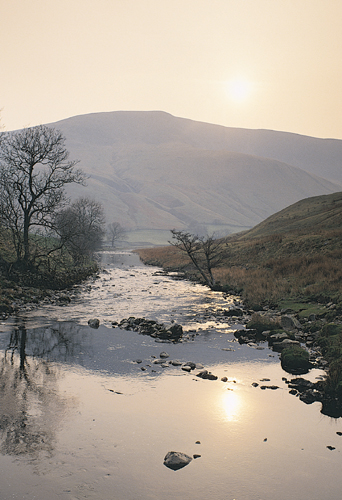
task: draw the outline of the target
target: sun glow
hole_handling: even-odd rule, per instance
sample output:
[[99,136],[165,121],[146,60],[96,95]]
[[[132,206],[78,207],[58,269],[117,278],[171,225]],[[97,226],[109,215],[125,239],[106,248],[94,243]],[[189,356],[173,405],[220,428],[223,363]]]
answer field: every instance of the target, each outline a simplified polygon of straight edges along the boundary
[[250,96],[253,90],[253,86],[251,82],[245,79],[241,78],[237,78],[227,82],[227,92],[231,100],[235,102],[242,102],[247,100]]

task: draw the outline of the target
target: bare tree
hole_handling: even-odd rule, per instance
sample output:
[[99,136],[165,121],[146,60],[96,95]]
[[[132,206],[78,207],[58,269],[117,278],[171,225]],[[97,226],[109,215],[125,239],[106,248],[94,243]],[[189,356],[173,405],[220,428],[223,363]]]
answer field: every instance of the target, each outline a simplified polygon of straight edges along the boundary
[[220,240],[216,239],[214,234],[200,237],[184,231],[178,231],[174,229],[171,231],[172,235],[172,239],[169,243],[187,254],[191,261],[206,283],[210,288],[214,288],[216,283],[212,271],[213,268],[221,262],[223,254],[222,242]]
[[119,222],[113,222],[107,225],[108,232],[111,242],[111,246],[114,248],[116,242],[121,239],[125,233],[124,229]]
[[83,184],[85,177],[82,171],[74,168],[78,161],[68,161],[69,154],[65,147],[65,140],[60,131],[42,125],[37,127],[29,128],[17,132],[3,133],[0,148],[0,224],[11,231],[13,243],[17,253],[17,263],[26,269],[30,266],[31,253],[30,234],[46,231],[52,229],[55,212],[66,204],[66,200],[64,186],[73,182]]
[[101,247],[103,238],[105,234],[105,220],[104,211],[101,203],[86,197],[81,197],[75,201],[67,208],[59,212],[56,217],[55,225],[63,246],[65,246],[72,256],[75,262],[79,264]]

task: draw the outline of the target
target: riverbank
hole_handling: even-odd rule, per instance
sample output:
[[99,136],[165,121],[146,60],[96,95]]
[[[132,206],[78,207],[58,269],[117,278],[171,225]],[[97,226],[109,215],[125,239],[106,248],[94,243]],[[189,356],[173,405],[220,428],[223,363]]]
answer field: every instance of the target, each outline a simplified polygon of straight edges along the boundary
[[[244,321],[248,330],[246,335],[239,335],[239,342],[253,343],[262,340],[267,341],[270,347],[280,353],[283,365],[290,373],[297,374],[307,373],[311,366],[317,366],[325,370],[327,375],[324,381],[319,381],[314,385],[310,384],[304,385],[299,388],[293,388],[304,402],[320,401],[330,414],[338,416],[342,415],[342,354],[340,346],[342,335],[342,303],[341,296],[335,290],[332,294],[325,293],[321,300],[301,295],[297,296],[290,293],[284,295],[275,303],[272,295],[267,297],[267,287],[264,291],[262,304],[254,299],[251,303],[246,300],[246,294],[241,294],[245,304],[245,310],[239,315],[244,315]],[[137,252],[144,263],[161,267],[167,272],[181,272],[186,279],[199,280],[199,276],[193,271],[185,254],[171,246],[169,247],[137,250]],[[219,269],[213,269],[217,276],[229,276],[228,272],[224,273]],[[229,282],[220,282],[221,289],[230,290]],[[235,287],[230,291],[243,292],[243,285],[241,281],[239,287]],[[256,277],[256,258],[253,262],[253,273]],[[229,262],[234,267],[234,259]],[[263,270],[260,266],[259,273]],[[300,346],[306,347],[300,350]]]
[[77,270],[71,270],[68,272],[62,273],[45,280],[43,276],[39,278],[35,275],[26,273],[14,272],[10,273],[0,272],[0,318],[5,319],[11,315],[26,310],[30,310],[44,304],[51,304],[62,305],[71,302],[77,292],[74,286],[81,283],[92,276],[96,276],[99,269],[98,264],[94,262],[93,266]]

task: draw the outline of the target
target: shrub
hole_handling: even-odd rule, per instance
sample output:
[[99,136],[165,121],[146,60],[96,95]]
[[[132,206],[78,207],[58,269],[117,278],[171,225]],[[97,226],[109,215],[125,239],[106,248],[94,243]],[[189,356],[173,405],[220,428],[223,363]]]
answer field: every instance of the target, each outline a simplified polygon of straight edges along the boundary
[[342,359],[338,358],[331,362],[329,366],[328,375],[326,381],[326,389],[330,392],[337,393],[340,397],[342,394]]
[[321,331],[321,335],[325,337],[329,337],[342,334],[342,325],[333,323],[327,323],[329,324],[324,325]]

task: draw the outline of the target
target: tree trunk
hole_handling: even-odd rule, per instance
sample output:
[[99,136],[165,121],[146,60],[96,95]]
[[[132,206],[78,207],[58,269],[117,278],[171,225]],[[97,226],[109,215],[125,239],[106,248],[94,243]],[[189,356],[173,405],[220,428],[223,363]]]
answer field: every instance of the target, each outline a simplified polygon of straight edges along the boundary
[[28,267],[29,259],[30,255],[29,240],[29,217],[28,213],[25,213],[24,216],[23,240],[24,248],[23,265],[26,270]]

